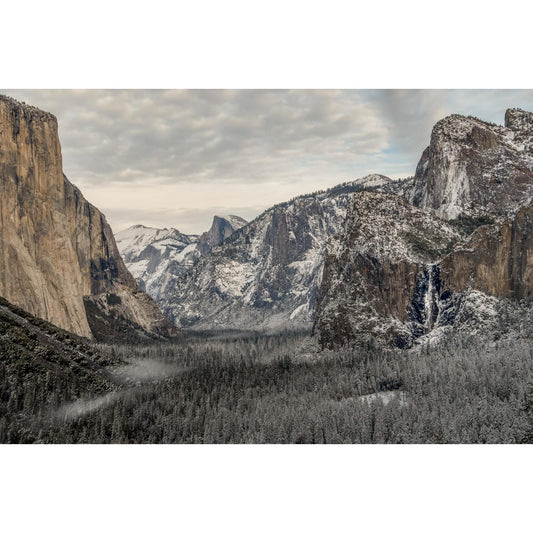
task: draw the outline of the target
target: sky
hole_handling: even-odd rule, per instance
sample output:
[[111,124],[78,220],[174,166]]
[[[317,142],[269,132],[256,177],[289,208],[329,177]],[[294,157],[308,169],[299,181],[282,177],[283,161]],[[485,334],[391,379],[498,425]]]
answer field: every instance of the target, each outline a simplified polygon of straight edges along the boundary
[[0,90],[3,93],[55,114],[58,119],[64,171],[70,181],[79,187],[87,199],[103,211],[115,233],[137,223],[157,227],[174,227],[187,234],[200,233],[209,228],[213,215],[236,214],[250,221],[273,204],[376,172],[396,179],[413,175],[422,152],[429,143],[432,128],[436,121],[452,113],[471,115],[502,125],[507,107],[518,107],[533,111],[533,90],[219,90],[215,89],[195,90]]

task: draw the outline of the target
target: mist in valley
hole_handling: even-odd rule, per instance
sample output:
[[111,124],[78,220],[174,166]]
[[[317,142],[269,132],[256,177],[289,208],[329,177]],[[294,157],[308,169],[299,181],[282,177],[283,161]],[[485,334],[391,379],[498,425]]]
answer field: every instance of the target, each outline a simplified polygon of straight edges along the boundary
[[176,343],[158,343],[144,346],[98,345],[100,350],[122,362],[109,370],[118,387],[115,391],[62,404],[56,410],[53,424],[42,424],[34,442],[104,443],[516,443],[529,441],[532,418],[527,384],[533,381],[532,345],[528,339],[503,339],[490,343],[476,337],[456,335],[440,345],[427,345],[408,350],[354,346],[332,351],[319,352],[315,342],[307,334],[248,336],[222,334],[209,337],[196,337]]

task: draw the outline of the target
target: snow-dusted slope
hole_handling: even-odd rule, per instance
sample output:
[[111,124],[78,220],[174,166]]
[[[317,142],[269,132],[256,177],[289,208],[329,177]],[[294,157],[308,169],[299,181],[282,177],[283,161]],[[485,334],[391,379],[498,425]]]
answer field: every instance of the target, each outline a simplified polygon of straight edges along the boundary
[[482,333],[496,338],[516,327],[514,334],[530,333],[530,314],[533,295],[533,267],[527,259],[533,255],[533,201],[503,221],[480,226],[472,232],[455,221],[445,221],[426,211],[407,204],[399,197],[363,191],[355,196],[353,205],[349,208],[344,231],[329,241],[323,279],[318,300],[315,330],[322,347],[335,347],[351,341],[366,345],[370,343],[392,343],[406,348],[417,342],[444,338],[447,332],[455,330],[473,334]]
[[322,346],[332,347],[353,339],[365,344],[372,338],[402,346],[410,346],[414,338],[430,331],[438,319],[440,282],[436,270],[437,262],[451,251],[455,243],[462,239],[456,228],[427,211],[414,207],[398,196],[368,191],[357,193],[349,207],[343,231],[329,240],[322,284],[320,290],[315,328]]
[[372,174],[356,180],[355,179],[354,183],[362,187],[367,188],[381,187],[393,183],[392,179],[386,176],[378,174]]
[[198,235],[186,235],[173,228],[167,229],[168,228],[161,229],[148,227],[141,225],[135,225],[116,234],[117,244],[121,254],[124,259],[128,264],[139,260],[144,254],[147,248],[151,246],[162,252],[167,252],[175,260],[182,261],[176,254],[182,255],[185,248],[198,240]]
[[141,225],[136,225],[115,234],[117,245],[127,267],[136,279],[140,287],[153,297],[157,302],[168,283],[168,277],[192,266],[197,250],[196,250],[199,237],[195,235],[186,235],[173,228],[167,229],[152,228]]
[[375,188],[388,183],[388,177],[374,176],[366,179],[345,183],[330,190],[302,196],[270,209],[226,239],[222,246],[215,247],[189,270],[183,278],[176,277],[174,287],[158,302],[166,314],[178,324],[203,329],[229,328],[267,330],[293,329],[312,326],[317,292],[321,281],[324,259],[324,250],[328,238],[342,229],[348,204],[356,191],[369,187]]
[[249,222],[247,221],[241,217],[234,215],[226,215],[224,218],[229,221],[232,226],[234,231],[236,231],[244,226]]
[[175,278],[183,276],[185,272],[191,268],[200,255],[208,254],[212,247],[219,245],[236,230],[244,226],[247,222],[234,214],[223,217],[215,216],[210,230],[201,235],[186,235],[174,228],[164,229],[153,228],[140,225],[133,226],[116,234],[117,245],[127,267],[136,279],[140,287],[153,297],[157,303],[167,298],[167,293],[174,285]]

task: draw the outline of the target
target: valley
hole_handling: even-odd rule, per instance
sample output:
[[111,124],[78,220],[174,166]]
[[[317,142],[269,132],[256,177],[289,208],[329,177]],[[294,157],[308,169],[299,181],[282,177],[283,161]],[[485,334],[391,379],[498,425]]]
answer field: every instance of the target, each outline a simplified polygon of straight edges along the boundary
[[115,367],[111,375],[121,378],[116,391],[58,405],[52,415],[48,412],[33,417],[33,432],[16,432],[8,427],[0,436],[3,442],[68,443],[296,443],[519,443],[529,440],[532,419],[526,384],[533,380],[532,342],[525,340],[504,340],[488,343],[481,338],[473,342],[467,337],[456,337],[453,341],[434,349],[428,345],[421,351],[362,349],[321,353],[308,337],[283,335],[229,338],[222,340],[200,339],[182,344],[102,347],[103,354],[115,354],[130,365]]
[[517,443],[533,441],[533,115],[516,107],[506,110],[503,126],[455,113],[437,121],[412,177],[395,179],[376,173],[294,197],[270,207],[249,221],[232,214],[213,213],[211,227],[197,234],[136,224],[114,234],[105,216],[64,175],[57,119],[51,114],[7,97],[0,99],[0,443]]

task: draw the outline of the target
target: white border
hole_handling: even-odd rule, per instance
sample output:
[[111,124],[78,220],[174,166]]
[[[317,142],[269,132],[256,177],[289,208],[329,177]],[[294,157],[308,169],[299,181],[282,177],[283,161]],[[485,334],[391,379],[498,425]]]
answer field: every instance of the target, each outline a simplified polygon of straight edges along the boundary
[[[5,88],[179,87],[426,88],[531,88],[530,49],[530,19],[521,2],[508,1],[497,7],[486,3],[449,1],[431,6],[426,2],[268,2],[115,2],[99,0],[81,5],[70,2],[15,2],[2,6],[2,63],[0,81]],[[2,523],[6,531],[243,531],[328,531],[373,529],[379,531],[513,531],[530,522],[528,485],[531,478],[531,447],[483,446],[327,446],[226,446],[222,447],[148,446],[70,446],[26,447],[2,446],[0,452]]]

